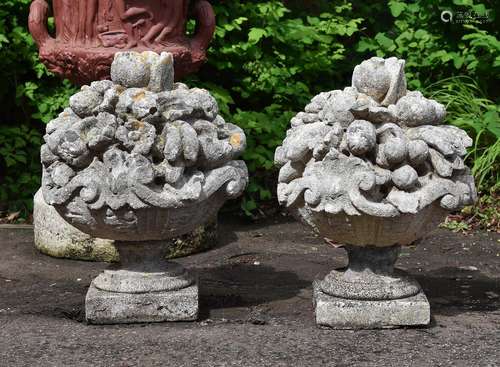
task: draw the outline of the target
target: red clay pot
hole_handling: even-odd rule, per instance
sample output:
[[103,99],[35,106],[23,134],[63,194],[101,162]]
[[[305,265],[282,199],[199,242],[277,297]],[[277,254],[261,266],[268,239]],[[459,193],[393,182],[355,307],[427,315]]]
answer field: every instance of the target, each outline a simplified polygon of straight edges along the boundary
[[[50,35],[47,25],[49,7],[46,0],[34,0],[31,5],[29,20],[29,29],[40,50],[40,59],[51,71],[80,85],[96,80],[109,78],[111,64],[115,53],[121,51],[140,51],[151,50],[159,53],[167,51],[173,53],[175,60],[175,69],[176,79],[180,79],[187,74],[197,71],[206,58],[206,50],[213,36],[215,28],[215,16],[209,1],[203,0],[52,0],[56,31],[54,37]],[[191,15],[196,21],[195,35],[191,38],[186,35],[186,23]]]

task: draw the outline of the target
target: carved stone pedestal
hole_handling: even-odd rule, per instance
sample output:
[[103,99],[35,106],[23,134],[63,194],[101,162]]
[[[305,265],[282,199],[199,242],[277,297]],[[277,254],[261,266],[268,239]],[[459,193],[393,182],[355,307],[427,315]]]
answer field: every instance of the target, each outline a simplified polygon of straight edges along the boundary
[[377,247],[369,246],[365,247],[347,246],[347,250],[349,258],[348,268],[342,271],[335,270],[328,274],[324,280],[318,280],[314,282],[314,292],[313,301],[315,309],[316,321],[318,325],[339,329],[360,329],[387,328],[401,326],[426,325],[430,322],[430,305],[419,284],[413,279],[401,271],[393,269],[400,250],[400,246],[384,247]]
[[315,281],[313,299],[315,311],[316,323],[321,326],[324,326],[335,329],[365,329],[392,328],[402,326],[410,326],[427,325],[430,321],[430,306],[425,294],[421,291],[415,296],[400,299],[375,301],[365,300],[353,300],[330,296],[324,293]]
[[198,286],[196,280],[179,264],[164,260],[165,252],[164,247],[160,241],[131,242],[117,241],[115,245],[120,255],[120,264],[112,266],[93,280],[86,297],[86,318],[89,323],[98,324],[105,324],[196,320],[198,315]]
[[138,294],[109,292],[100,290],[91,284],[86,297],[86,317],[88,323],[95,324],[143,323],[171,321],[193,321],[197,319],[198,315],[198,285],[194,285],[177,291],[159,292]]

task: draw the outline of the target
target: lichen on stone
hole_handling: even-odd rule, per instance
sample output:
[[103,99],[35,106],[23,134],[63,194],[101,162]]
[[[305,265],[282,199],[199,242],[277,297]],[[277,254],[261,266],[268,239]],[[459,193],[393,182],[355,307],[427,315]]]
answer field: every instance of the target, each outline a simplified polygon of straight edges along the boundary
[[396,217],[402,214],[415,214],[437,201],[444,210],[455,210],[476,200],[476,193],[473,178],[464,163],[466,152],[472,141],[462,129],[442,124],[446,112],[444,106],[425,97],[419,91],[408,91],[404,69],[404,60],[373,57],[354,68],[351,87],[318,94],[292,121],[282,145],[276,149],[275,162],[280,168],[278,191],[278,198],[281,204],[291,208],[307,207],[311,210],[333,214],[364,215],[383,217]]
[[[196,208],[199,203],[211,208],[210,199],[217,198],[212,205],[218,208],[225,200],[242,194],[248,180],[248,173],[244,162],[235,159],[245,150],[246,138],[241,128],[225,122],[219,114],[216,101],[207,90],[187,86],[173,81],[173,60],[170,54],[124,52],[116,55],[111,70],[112,80],[93,82],[71,97],[69,107],[48,124],[41,156],[43,167],[43,194],[47,203],[54,206],[63,217],[77,227],[101,236],[109,229],[137,235],[148,227],[140,223],[151,224],[153,229],[155,219],[142,210],[174,210],[187,207]],[[176,225],[183,226],[189,219],[180,217],[176,223],[170,214],[164,212],[166,220],[171,222],[173,236]],[[149,237],[158,238],[168,236],[168,228],[163,228],[164,233]],[[195,213],[192,217],[195,221],[205,213]]]

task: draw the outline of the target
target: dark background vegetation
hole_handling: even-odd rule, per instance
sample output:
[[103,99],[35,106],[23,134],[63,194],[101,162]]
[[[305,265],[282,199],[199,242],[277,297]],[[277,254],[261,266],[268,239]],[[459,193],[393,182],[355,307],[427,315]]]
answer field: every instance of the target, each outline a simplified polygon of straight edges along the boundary
[[[246,1],[212,1],[217,14],[216,35],[209,52],[209,61],[198,74],[190,77],[186,83],[209,89],[215,95],[225,118],[245,128],[249,145],[244,157],[250,169],[251,182],[241,203],[242,212],[255,217],[266,213],[276,207],[274,196],[275,172],[273,165],[274,150],[282,140],[291,117],[304,108],[312,96],[322,91],[342,88],[349,84],[353,67],[362,60],[375,55],[383,57],[395,56],[406,59],[406,72],[410,88],[419,90],[445,104],[448,110],[447,121],[467,130],[475,143],[468,156],[468,164],[472,167],[481,195],[480,203],[448,221],[448,226],[457,229],[467,229],[474,223],[498,231],[498,209],[500,137],[499,107],[500,43],[498,36],[497,1],[437,0],[351,2],[334,0]],[[76,90],[71,84],[52,75],[38,62],[37,49],[27,30],[27,19],[30,0],[1,0],[0,7],[0,96],[2,112],[0,116],[0,212],[19,212],[19,218],[28,218],[32,208],[32,197],[40,183],[39,149],[45,124],[66,105],[69,95]],[[440,13],[447,9],[454,13],[454,22],[442,22]]]

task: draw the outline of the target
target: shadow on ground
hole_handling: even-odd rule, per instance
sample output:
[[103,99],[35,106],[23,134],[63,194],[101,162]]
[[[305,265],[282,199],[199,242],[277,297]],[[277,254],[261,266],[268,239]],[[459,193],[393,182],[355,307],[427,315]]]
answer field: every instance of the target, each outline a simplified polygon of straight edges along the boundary
[[208,317],[210,310],[216,309],[238,307],[249,307],[261,305],[272,302],[293,298],[299,294],[302,289],[310,287],[312,282],[301,279],[294,271],[277,271],[272,266],[248,264],[227,264],[214,268],[200,269],[201,280],[200,289],[202,318]]
[[468,312],[490,312],[500,310],[500,282],[498,278],[490,278],[477,271],[469,271],[458,268],[448,267],[441,268],[416,277],[422,286],[431,304],[432,310],[434,314],[450,316],[457,315]]

